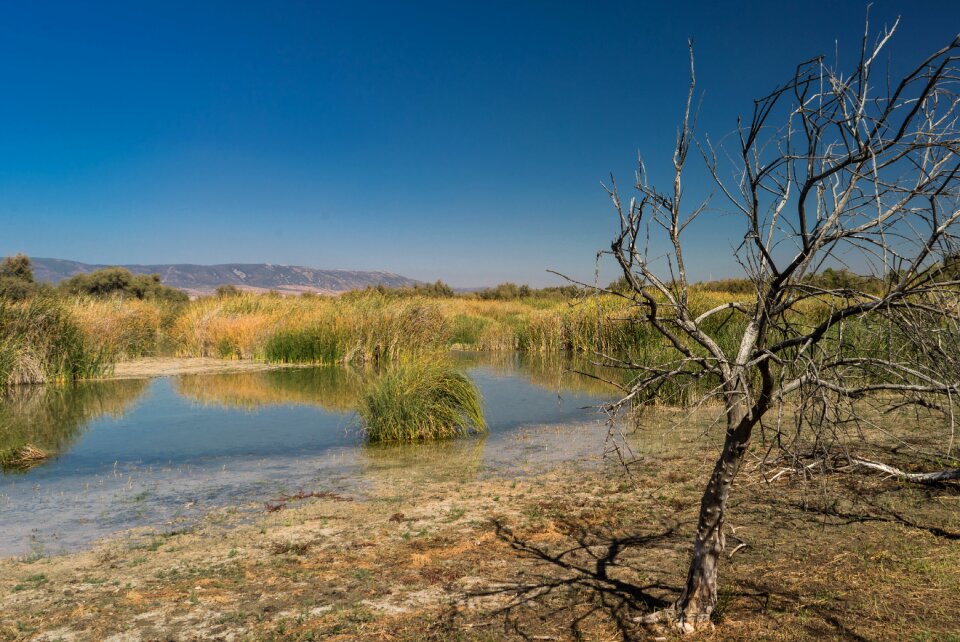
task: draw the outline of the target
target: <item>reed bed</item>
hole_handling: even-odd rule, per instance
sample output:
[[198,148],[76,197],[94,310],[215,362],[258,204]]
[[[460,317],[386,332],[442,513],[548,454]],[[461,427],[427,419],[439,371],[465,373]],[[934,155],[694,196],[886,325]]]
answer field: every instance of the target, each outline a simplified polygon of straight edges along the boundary
[[228,358],[250,358],[281,363],[376,363],[394,360],[405,354],[434,351],[446,347],[448,340],[447,321],[436,302],[418,298],[395,300],[373,293],[362,297],[295,297],[285,298],[248,294],[222,298],[205,298],[192,303],[173,325],[172,338],[178,354],[186,356],[210,356]]
[[71,314],[93,349],[115,361],[155,355],[160,351],[164,321],[164,309],[160,303],[125,297],[108,298],[80,297],[72,300],[70,307]]
[[[77,299],[71,303],[71,311],[90,343],[115,360],[166,352],[178,355],[261,360],[270,362],[327,364],[392,362],[409,355],[437,352],[451,347],[488,351],[561,352],[645,355],[659,340],[634,304],[619,296],[593,296],[571,301],[529,299],[502,301],[461,298],[389,297],[372,290],[335,297],[288,297],[247,293],[226,297],[204,297],[178,307],[158,301]],[[699,307],[707,308],[735,298],[728,293],[696,292]],[[739,320],[718,314],[717,323],[728,324],[731,341],[736,335]]]
[[75,321],[69,310],[59,301],[46,297],[36,297],[23,302],[13,302],[0,299],[0,389],[12,385],[51,382],[63,382],[99,376],[108,370],[112,363],[108,355],[91,343]]
[[483,413],[480,394],[474,383],[464,374],[444,360],[419,358],[405,361],[389,369],[369,386],[361,397],[357,408],[367,440],[372,443],[406,443],[447,439],[475,433],[485,433],[487,429]]

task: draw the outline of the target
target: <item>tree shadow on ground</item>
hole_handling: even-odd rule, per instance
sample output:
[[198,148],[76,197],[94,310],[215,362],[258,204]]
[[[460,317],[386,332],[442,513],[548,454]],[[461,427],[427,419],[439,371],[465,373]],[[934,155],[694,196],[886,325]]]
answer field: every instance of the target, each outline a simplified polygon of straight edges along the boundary
[[671,605],[681,589],[654,579],[659,575],[670,575],[670,570],[641,563],[637,556],[627,554],[641,552],[649,559],[650,549],[668,548],[673,549],[686,543],[686,537],[678,536],[676,527],[670,527],[654,534],[620,537],[570,524],[564,525],[567,535],[562,546],[538,543],[531,537],[524,538],[500,520],[493,521],[496,537],[511,548],[524,561],[522,578],[470,593],[467,598],[498,598],[507,602],[490,614],[494,620],[500,619],[511,634],[521,639],[552,639],[546,634],[561,635],[565,638],[581,639],[598,625],[616,630],[625,641],[646,637],[643,626],[634,620],[640,616]]
[[[846,483],[843,497],[855,499],[855,503],[847,507],[835,501],[830,503],[812,503],[807,501],[793,499],[783,503],[786,507],[807,514],[815,514],[827,518],[821,525],[839,527],[857,523],[877,522],[890,523],[913,529],[925,531],[936,537],[948,540],[960,540],[960,533],[936,522],[931,515],[926,514],[916,506],[905,505],[898,508],[882,500],[890,489],[871,487],[862,488],[850,483]],[[918,503],[921,508],[931,502],[933,490],[947,491],[952,494],[960,491],[960,487],[954,484],[945,484],[911,488],[915,492],[922,493],[923,501]]]
[[[737,602],[735,610],[742,614],[747,613],[761,614],[771,632],[783,627],[802,630],[804,639],[819,640],[853,640],[859,642],[869,642],[872,638],[866,637],[858,633],[851,627],[849,622],[844,622],[831,604],[820,604],[804,603],[804,596],[798,592],[785,590],[781,587],[774,587],[768,578],[760,578],[753,580],[740,578],[737,583],[738,590],[721,589],[721,606],[724,599]],[[790,618],[784,622],[783,614],[796,608],[800,604],[804,604],[803,608],[808,616],[799,621]],[[719,622],[718,626],[722,629],[726,613],[720,612],[718,618]]]

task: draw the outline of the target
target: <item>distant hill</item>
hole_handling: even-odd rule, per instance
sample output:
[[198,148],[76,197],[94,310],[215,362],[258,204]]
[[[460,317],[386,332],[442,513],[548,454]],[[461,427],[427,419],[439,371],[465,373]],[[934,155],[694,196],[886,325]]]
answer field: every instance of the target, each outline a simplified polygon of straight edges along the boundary
[[[419,281],[393,273],[374,271],[324,270],[305,267],[268,264],[229,264],[207,265],[181,264],[158,264],[154,265],[120,265],[136,274],[160,274],[163,284],[184,290],[191,294],[198,295],[212,293],[217,286],[230,284],[245,290],[256,291],[274,290],[292,294],[307,292],[333,294],[380,284],[390,287],[411,287]],[[87,264],[68,260],[31,257],[36,280],[56,284],[69,277],[111,266],[98,264]]]

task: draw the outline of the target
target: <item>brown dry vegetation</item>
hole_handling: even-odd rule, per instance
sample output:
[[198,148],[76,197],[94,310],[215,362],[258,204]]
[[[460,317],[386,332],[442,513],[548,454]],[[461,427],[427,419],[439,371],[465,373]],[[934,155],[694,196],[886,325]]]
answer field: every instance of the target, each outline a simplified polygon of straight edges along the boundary
[[[654,458],[660,435],[646,434],[635,443],[643,459],[630,479],[617,466],[567,464],[518,476],[485,475],[481,463],[482,441],[419,448],[411,457],[432,465],[412,470],[381,449],[367,452],[369,491],[347,498],[334,494],[288,503],[275,513],[260,507],[254,522],[231,510],[218,511],[191,532],[146,534],[105,543],[95,550],[66,556],[9,560],[0,564],[0,636],[9,639],[132,639],[345,640],[600,640],[671,638],[673,633],[643,628],[634,618],[674,598],[682,585],[701,481],[710,466],[704,447],[685,454],[682,445]],[[724,585],[714,630],[696,634],[700,640],[805,640],[810,639],[955,640],[960,623],[960,496],[956,487],[909,487],[877,477],[839,474],[809,482],[788,475],[766,484],[755,470],[747,470],[739,483],[724,562]],[[692,432],[680,439],[705,444]]]

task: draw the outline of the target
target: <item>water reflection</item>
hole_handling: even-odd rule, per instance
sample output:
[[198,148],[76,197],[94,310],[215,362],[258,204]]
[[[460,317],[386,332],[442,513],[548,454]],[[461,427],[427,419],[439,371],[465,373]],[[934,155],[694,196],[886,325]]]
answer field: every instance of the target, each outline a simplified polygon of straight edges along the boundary
[[[104,416],[119,418],[130,409],[146,390],[147,383],[144,379],[106,382],[87,382],[62,386],[18,386],[4,392],[0,401],[0,452],[11,452],[31,445],[53,455],[66,451],[92,420]],[[23,472],[34,465],[40,465],[42,459],[22,464],[0,465],[5,473]]]
[[[180,395],[206,405],[253,410],[272,405],[311,405],[335,412],[353,412],[365,385],[378,374],[373,368],[327,366],[246,373],[211,375],[182,375],[174,378],[174,387]],[[600,379],[625,380],[625,375],[597,365],[584,355],[497,352],[457,352],[451,357],[458,366],[468,370],[480,370],[498,377],[521,376],[525,381],[545,390],[560,394],[568,393],[578,396],[608,397],[616,392],[616,387]]]
[[[364,369],[312,368],[91,383],[74,387],[22,388],[0,404],[0,444],[11,446],[30,443],[55,452],[58,456],[20,474],[0,477],[0,555],[22,554],[39,545],[49,552],[79,548],[99,537],[136,527],[155,529],[180,528],[223,506],[246,506],[248,510],[261,511],[264,501],[302,489],[388,496],[407,492],[427,481],[472,479],[489,471],[528,471],[549,461],[602,452],[603,429],[579,429],[587,422],[598,422],[594,406],[612,395],[608,386],[564,372],[584,364],[540,355],[462,354],[453,356],[479,386],[490,431],[489,437],[428,444],[371,447],[363,444],[353,409],[364,385],[376,373]],[[561,424],[573,432],[558,433]]]
[[618,388],[607,381],[624,384],[629,380],[630,372],[597,366],[594,358],[580,354],[555,353],[483,352],[461,352],[454,356],[459,363],[468,368],[484,368],[503,376],[520,374],[525,380],[546,390],[561,393],[607,397],[616,393]]
[[[69,454],[85,431],[99,418],[118,419],[136,407],[137,414],[118,431],[116,423],[100,427],[98,434],[68,458],[68,465],[131,461],[158,463],[200,457],[234,455],[279,454],[358,443],[358,425],[353,413],[365,385],[377,374],[369,368],[313,367],[242,373],[206,375],[183,375],[167,379],[87,382],[72,386],[31,386],[12,389],[0,402],[0,451],[31,445],[58,456]],[[531,423],[561,422],[582,415],[583,407],[613,395],[613,386],[580,374],[576,371],[607,374],[585,358],[559,355],[501,353],[454,353],[453,360],[471,375],[481,390],[488,422],[494,431]],[[150,403],[140,403],[149,389]],[[7,466],[5,471],[24,470]],[[260,417],[241,416],[256,412]],[[326,412],[317,416],[311,409]]]
[[327,366],[311,368],[214,375],[182,375],[174,379],[174,387],[180,395],[204,404],[252,410],[269,405],[312,405],[335,412],[352,412],[366,382],[372,375],[371,371],[348,367]]

